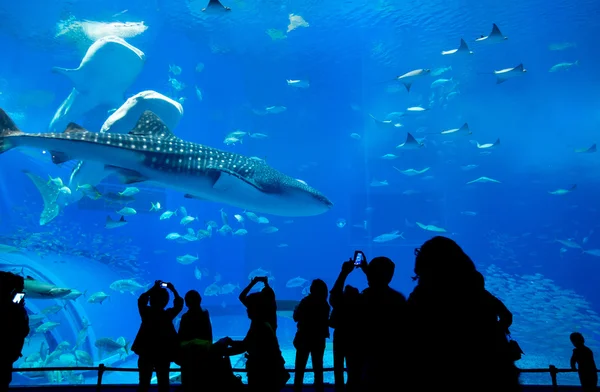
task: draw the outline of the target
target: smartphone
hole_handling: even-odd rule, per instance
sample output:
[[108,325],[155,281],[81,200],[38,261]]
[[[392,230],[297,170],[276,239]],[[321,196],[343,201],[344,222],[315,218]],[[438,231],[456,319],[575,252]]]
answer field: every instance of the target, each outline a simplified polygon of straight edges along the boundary
[[353,258],[355,267],[356,266],[360,266],[362,263],[364,259],[364,255],[362,251],[358,250],[356,250],[354,254],[354,258]]
[[24,293],[16,293],[13,299],[13,303],[21,303],[25,295]]
[[168,284],[163,282],[159,285],[163,288],[167,288]]

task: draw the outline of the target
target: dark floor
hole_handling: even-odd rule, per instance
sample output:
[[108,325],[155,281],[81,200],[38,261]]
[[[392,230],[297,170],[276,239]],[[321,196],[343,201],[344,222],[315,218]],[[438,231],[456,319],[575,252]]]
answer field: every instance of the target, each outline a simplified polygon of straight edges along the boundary
[[[96,387],[91,385],[87,386],[71,386],[73,387],[59,386],[31,387],[16,387],[10,389],[12,390],[27,390],[27,392],[57,392],[61,391],[70,392],[90,392],[95,391]],[[102,387],[102,391],[115,392],[135,392],[137,385],[107,385]],[[553,392],[553,388],[550,386],[530,386],[523,386],[523,392]],[[557,391],[566,392],[570,392],[581,391],[581,387],[565,386],[563,387],[558,387]],[[333,392],[333,386],[328,386],[325,392]],[[289,386],[282,391],[286,392],[291,392],[292,390],[291,386]],[[313,387],[306,386],[304,390],[307,391],[313,391]],[[178,386],[173,386],[171,391],[176,392]],[[156,392],[157,390],[156,386],[150,389],[152,392]]]

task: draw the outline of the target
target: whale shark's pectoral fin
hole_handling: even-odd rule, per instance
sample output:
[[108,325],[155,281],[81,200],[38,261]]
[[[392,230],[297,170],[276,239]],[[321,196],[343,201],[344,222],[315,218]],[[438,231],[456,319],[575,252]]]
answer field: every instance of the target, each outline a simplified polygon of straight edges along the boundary
[[70,79],[74,86],[81,86],[80,73],[78,69],[70,69],[59,67],[53,67],[51,72],[61,74],[65,76]]
[[241,188],[257,190],[262,192],[263,191],[257,184],[250,180],[232,171],[222,169],[218,170],[214,170],[208,174],[214,180],[213,185],[213,189],[219,191],[223,192],[227,192],[233,190],[239,191]]
[[141,182],[149,180],[148,178],[136,171],[116,166],[108,165],[104,165],[104,169],[116,172],[120,177],[122,182],[125,184],[129,184]]
[[44,205],[44,208],[41,214],[39,222],[42,226],[53,220],[60,213],[60,207],[56,201],[59,193],[58,189],[47,183],[49,182],[28,171],[24,170],[23,172],[29,177],[40,193],[42,197]]

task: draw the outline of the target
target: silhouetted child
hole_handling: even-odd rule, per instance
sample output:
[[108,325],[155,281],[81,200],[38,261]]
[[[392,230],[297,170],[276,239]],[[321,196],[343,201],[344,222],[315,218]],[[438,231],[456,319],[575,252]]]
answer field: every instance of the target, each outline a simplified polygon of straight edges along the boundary
[[174,294],[174,307],[165,309],[169,301],[169,292],[161,286],[162,281],[156,281],[153,287],[139,296],[138,307],[142,322],[138,333],[132,346],[132,351],[138,354],[139,383],[138,392],[145,392],[149,390],[153,371],[156,371],[158,387],[159,392],[168,392],[170,383],[169,376],[170,363],[174,360],[178,347],[177,333],[173,324],[173,320],[181,312],[184,302],[171,283],[166,283],[166,287]]
[[330,306],[327,301],[328,293],[327,285],[320,279],[315,279],[310,286],[310,294],[302,300],[294,311],[293,318],[297,323],[298,329],[293,343],[296,350],[295,367],[294,390],[298,392],[302,391],[303,381],[305,371],[309,356],[310,354],[314,375],[314,387],[317,392],[324,390],[323,377],[323,360],[326,343],[326,339],[330,336],[329,331],[329,324]]
[[578,371],[579,377],[583,391],[597,391],[598,375],[593,353],[591,349],[586,346],[584,338],[582,334],[578,332],[575,332],[570,335],[570,339],[575,348],[573,349],[573,353],[570,362],[571,368]]
[[209,354],[213,341],[212,327],[208,311],[201,308],[201,303],[202,299],[199,293],[195,290],[191,290],[185,294],[185,301],[188,311],[182,316],[178,334],[179,342],[185,347],[191,347],[193,344],[193,349],[187,350],[182,350],[181,367],[181,380],[184,391],[192,391],[203,389],[202,386],[206,386],[211,390],[210,381],[212,378],[210,374],[207,374]]

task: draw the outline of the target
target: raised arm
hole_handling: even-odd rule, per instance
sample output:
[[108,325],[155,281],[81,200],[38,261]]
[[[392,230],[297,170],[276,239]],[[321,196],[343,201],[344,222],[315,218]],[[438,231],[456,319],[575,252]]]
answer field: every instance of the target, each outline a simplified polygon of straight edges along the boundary
[[253,277],[251,281],[241,292],[239,296],[239,299],[242,304],[247,307],[247,297],[252,288],[256,285],[259,281],[257,277]]
[[138,308],[140,315],[144,315],[142,314],[147,310],[149,306],[148,303],[151,295],[154,290],[159,286],[161,282],[158,279],[153,286],[148,290],[140,295],[138,299]]
[[335,308],[342,302],[343,292],[346,280],[349,275],[355,268],[352,258],[342,264],[342,268],[340,273],[333,286],[330,292],[330,296],[329,301],[331,306]]
[[171,319],[174,319],[182,310],[184,305],[184,301],[182,297],[180,296],[172,283],[167,283],[167,288],[172,292],[174,296],[173,307],[168,309],[167,310],[168,313]]

